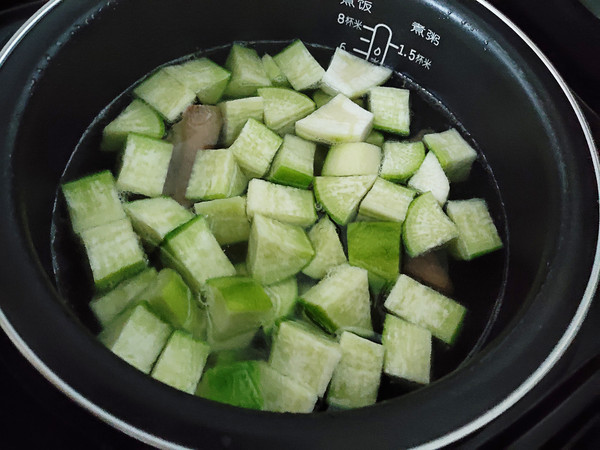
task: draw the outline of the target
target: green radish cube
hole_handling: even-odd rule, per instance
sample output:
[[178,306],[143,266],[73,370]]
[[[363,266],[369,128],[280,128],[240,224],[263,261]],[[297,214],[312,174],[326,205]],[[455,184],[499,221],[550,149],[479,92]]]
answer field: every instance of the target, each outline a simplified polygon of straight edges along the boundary
[[211,400],[244,408],[260,410],[263,408],[263,401],[261,389],[261,379],[260,366],[258,361],[243,361],[225,365],[219,365],[206,370],[197,388],[196,395]]
[[388,311],[430,331],[432,335],[449,344],[453,343],[461,327],[466,311],[465,307],[431,288],[422,284],[402,273],[385,301],[384,306]]
[[130,134],[127,138],[120,171],[116,184],[119,190],[153,197],[161,196],[166,178],[173,150],[173,144],[163,141],[139,135]]
[[264,320],[271,314],[272,302],[262,286],[253,279],[248,277],[231,276],[209,279],[206,284],[204,294],[213,331],[212,336],[216,339],[223,339],[254,330],[258,330]]
[[352,220],[356,215],[360,202],[371,188],[377,179],[376,175],[368,176],[328,177],[319,176],[314,178],[314,191],[316,199],[320,205],[324,208],[334,222],[343,226]]
[[219,245],[211,231],[205,217],[198,216],[168,234],[161,245],[163,260],[166,266],[171,267],[178,271],[194,292],[198,292],[208,279],[218,277],[235,275],[235,269]]
[[321,171],[321,176],[345,176],[374,175],[378,174],[381,161],[381,148],[375,145],[362,142],[356,142],[354,143],[346,143],[334,145],[330,148]]
[[372,130],[367,137],[366,136],[365,142],[382,147],[384,144],[384,136],[382,133],[375,130]]
[[240,242],[244,242],[248,240],[250,231],[250,223],[247,216],[246,209],[246,197],[238,196],[232,198],[213,200],[194,204],[194,210],[196,214],[204,216],[209,224],[210,229],[217,241],[221,246]]
[[241,276],[250,276],[249,272],[248,271],[247,266],[245,261],[234,264],[234,266],[236,271],[236,275]]
[[305,324],[289,321],[281,322],[274,337],[268,364],[276,371],[293,379],[302,384],[319,397],[323,397],[332,376],[333,372],[341,357],[341,352],[339,348],[339,344],[317,330]]
[[261,391],[263,399],[263,410],[275,412],[308,413],[313,411],[318,398],[316,394],[301,383],[288,376],[282,374],[275,370],[263,361],[260,361],[261,381]]
[[182,329],[192,333],[196,331],[202,332],[205,327],[204,319],[200,311],[196,300],[180,275],[175,271],[169,268],[165,268],[160,271],[153,284],[143,293],[143,297],[160,316],[164,320],[177,329]]
[[87,229],[106,224],[121,219],[125,219],[126,215],[119,198],[114,179],[110,171],[102,171],[62,185],[62,191],[65,198],[73,229],[77,234]]
[[221,140],[225,146],[229,146],[235,141],[248,119],[254,119],[258,121],[263,121],[264,100],[258,96],[225,101],[218,104],[223,120],[223,127],[221,133]]
[[387,141],[383,145],[383,158],[381,167],[380,176],[385,179],[394,182],[406,182],[418,169],[421,165],[425,157],[425,147],[422,142],[409,142]]
[[419,168],[408,181],[408,186],[413,189],[419,192],[431,192],[440,205],[444,205],[448,198],[450,187],[449,181],[437,158],[433,152],[428,152]]
[[371,132],[373,120],[373,114],[359,106],[354,102],[343,95],[339,94],[328,102],[306,117],[296,122],[295,129],[296,134],[301,137],[310,140],[330,144],[349,142],[357,142],[364,141],[367,136]]
[[276,87],[290,87],[289,80],[288,82],[287,78],[276,63],[272,56],[268,54],[264,54],[261,60],[265,71],[270,80],[272,85]]
[[195,338],[190,334],[180,330],[177,330],[172,333],[156,363],[151,373],[152,377],[174,388],[190,394],[194,394],[200,379],[210,351],[210,347],[204,342]]
[[322,279],[332,268],[347,262],[342,245],[335,226],[326,214],[311,229],[307,234],[315,250],[315,255],[313,259],[302,271],[305,275],[315,279]]
[[386,82],[392,74],[392,70],[386,67],[374,64],[349,52],[338,47],[335,51],[328,68],[322,79],[321,88],[327,93],[334,95],[340,93],[350,98],[358,97],[366,93],[374,86],[380,85]]
[[227,198],[237,196],[244,192],[247,186],[248,180],[238,165],[232,152],[228,149],[221,149],[217,150],[206,150],[198,151],[193,165],[186,192],[186,198],[192,200],[209,200]]
[[364,198],[361,203],[358,212],[361,217],[371,220],[385,221],[404,222],[408,208],[416,193],[415,191],[400,185],[378,178],[371,189]]
[[283,139],[283,142],[276,155],[272,163],[268,178],[269,181],[298,188],[307,189],[312,183],[313,179],[316,144],[291,134],[286,134]]
[[315,110],[315,104],[310,98],[303,94],[290,89],[274,87],[258,89],[258,94],[264,99],[264,122],[270,128],[280,134],[291,127],[293,132],[293,126],[296,121],[306,116]]
[[128,133],[135,133],[158,139],[163,137],[165,130],[163,119],[155,110],[141,100],[135,98],[120,114],[103,129],[101,145],[101,149],[105,151],[117,151],[123,149]]
[[372,330],[370,297],[367,271],[361,268],[343,264],[331,270],[326,277],[300,296],[300,300],[310,318],[331,333],[335,333],[339,330],[347,328],[360,329],[368,332]]
[[141,271],[147,267],[146,257],[137,236],[134,232],[129,219],[122,219],[103,225],[88,229],[79,234],[84,245],[92,273],[95,286],[98,291],[105,291],[113,288],[120,282]]
[[406,89],[379,86],[370,89],[368,97],[369,109],[374,115],[373,127],[377,129],[405,136],[410,135],[410,116],[409,99],[410,91]]
[[175,78],[193,92],[195,92],[198,99],[202,104],[216,104],[222,96],[231,76],[230,72],[207,58],[199,58],[177,65],[169,66],[164,69],[167,73]]
[[232,97],[244,97],[251,96],[256,94],[257,88],[271,85],[270,79],[268,78],[261,60],[255,50],[238,44],[233,44],[225,64],[226,68],[231,71],[231,77],[225,91],[225,95]]
[[384,363],[383,370],[385,374],[422,384],[428,384],[430,380],[431,365],[432,337],[431,333],[425,329],[389,314],[385,318],[382,339],[384,350]]
[[423,141],[429,150],[435,154],[450,181],[455,182],[463,181],[468,178],[472,164],[477,159],[477,153],[462,137],[457,130],[453,128],[440,133],[427,134],[423,137]]
[[313,92],[313,96],[312,97],[315,104],[317,108],[319,108],[329,102],[334,96],[329,94],[328,94],[321,89],[317,89],[317,90]]
[[383,366],[384,356],[384,350],[383,346],[349,332],[343,332],[340,339],[341,360],[334,371],[327,399],[329,404],[344,408],[354,408],[367,406],[375,403],[377,398]]
[[247,268],[253,278],[263,285],[267,285],[279,282],[301,271],[314,257],[314,250],[306,233],[300,226],[287,224],[259,215],[255,215],[251,227],[248,248],[247,261]]
[[112,320],[134,302],[139,299],[146,289],[153,283],[157,276],[157,271],[153,268],[147,268],[141,272],[121,282],[111,290],[103,294],[95,296],[90,303],[90,308],[102,327],[106,327]]
[[239,135],[230,148],[238,163],[248,178],[261,177],[267,173],[273,159],[283,140],[283,139],[257,120],[251,118],[246,122]]
[[275,56],[273,58],[292,86],[295,90],[300,91],[317,88],[325,72],[321,66],[311,54],[302,41],[296,40]]
[[165,345],[172,331],[171,327],[154,314],[146,302],[142,302],[132,306],[118,316],[98,335],[98,339],[115,354],[128,363],[144,373],[150,373],[152,367]]
[[143,241],[152,247],[158,246],[169,232],[193,218],[193,213],[182,206],[170,197],[156,197],[154,198],[142,199],[126,203],[123,205],[126,212],[132,222],[133,227]]
[[252,179],[248,185],[247,202],[247,213],[250,220],[257,214],[277,220],[281,222],[304,227],[310,226],[317,220],[317,216],[315,208],[314,197],[311,191],[272,183],[259,179]]
[[248,348],[251,344],[258,330],[259,329],[253,329],[228,337],[222,337],[217,329],[212,324],[209,316],[208,319],[207,340],[213,352],[232,351],[241,351]]
[[379,292],[385,286],[394,282],[398,276],[400,265],[400,256],[402,224],[395,222],[355,222],[348,225],[347,232],[348,260],[351,265],[364,268],[368,271],[369,283],[375,292]]
[[195,93],[173,77],[164,68],[157,71],[132,90],[135,96],[142,99],[164,117],[168,122],[172,123],[176,121],[187,107],[193,103],[196,97]]
[[292,313],[298,297],[298,285],[296,277],[291,277],[279,282],[264,286],[265,291],[271,300],[273,307],[269,316],[263,323],[263,329],[266,333],[270,334],[274,327],[282,320],[287,317]]
[[431,192],[427,192],[416,197],[411,203],[407,212],[406,218],[403,224],[403,240],[407,254],[411,257],[417,256],[439,247],[447,243],[458,236],[458,230],[456,226],[448,217],[441,208],[440,205]]
[[463,260],[470,260],[474,258],[502,248],[503,244],[497,230],[491,217],[485,200],[477,198],[463,200],[449,201],[446,208],[446,212],[458,228],[458,237],[454,240],[450,242],[449,251],[455,258]]

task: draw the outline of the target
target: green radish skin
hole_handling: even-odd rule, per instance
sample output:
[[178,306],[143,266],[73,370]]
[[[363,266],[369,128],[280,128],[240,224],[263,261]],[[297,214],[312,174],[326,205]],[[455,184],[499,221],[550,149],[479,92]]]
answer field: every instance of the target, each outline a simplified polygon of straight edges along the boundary
[[421,142],[412,142],[386,141],[383,145],[383,157],[380,174],[381,177],[387,180],[398,183],[405,183],[418,169],[421,165],[425,157],[425,145]]
[[308,189],[312,183],[313,179],[316,147],[316,143],[308,141],[291,134],[286,134],[283,139],[283,142],[274,159],[268,176],[268,180],[275,183],[281,184],[303,189]]

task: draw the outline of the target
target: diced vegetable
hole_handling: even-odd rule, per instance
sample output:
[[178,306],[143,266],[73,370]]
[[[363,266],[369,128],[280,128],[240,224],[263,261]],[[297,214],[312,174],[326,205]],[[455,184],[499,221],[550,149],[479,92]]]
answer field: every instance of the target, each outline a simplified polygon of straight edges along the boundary
[[300,296],[300,300],[310,317],[317,323],[330,332],[334,333],[341,329],[350,328],[372,331],[368,277],[367,271],[361,268],[344,264],[331,270],[325,278]]
[[125,203],[123,206],[132,223],[134,229],[138,234],[142,240],[152,247],[159,245],[167,234],[179,226],[193,218],[193,214],[170,197],[165,196],[138,200]]
[[440,205],[444,205],[448,197],[450,186],[449,181],[445,173],[433,152],[429,152],[425,157],[420,167],[408,181],[408,186],[422,193],[427,192],[431,192]]
[[268,176],[268,180],[273,182],[298,188],[306,189],[312,184],[313,178],[316,143],[308,141],[291,134],[286,134],[283,139],[283,142],[274,159]]
[[211,231],[205,217],[198,216],[173,231],[166,236],[161,247],[161,254],[164,264],[178,271],[193,291],[198,292],[208,279],[217,277],[235,275],[235,269],[219,245]]
[[232,152],[230,149],[219,149],[217,150],[207,150],[198,152],[193,166],[186,192],[186,198],[192,200],[208,200],[228,198],[240,195],[246,190],[248,180],[238,165]]
[[97,292],[111,289],[122,281],[146,268],[146,257],[128,219],[122,219],[82,231],[80,236],[85,248]]
[[261,60],[266,73],[270,80],[272,85],[276,87],[290,87],[289,80],[288,82],[287,78],[276,63],[272,56],[268,54],[264,54]]
[[253,277],[262,284],[267,285],[281,281],[299,272],[310,262],[314,255],[314,250],[305,232],[301,227],[284,223],[259,215],[255,215],[251,228],[248,247],[247,262],[248,270]]
[[359,217],[382,221],[390,221],[403,222],[405,218],[409,206],[416,193],[414,190],[392,183],[379,177],[360,204],[359,211]]
[[150,267],[118,284],[115,288],[105,293],[95,296],[90,303],[90,307],[95,316],[102,327],[106,327],[112,320],[134,302],[139,299],[144,292],[154,281],[157,276],[156,269]]
[[458,230],[455,224],[448,218],[431,192],[428,192],[419,196],[410,204],[405,221],[403,224],[403,240],[407,253],[413,257],[424,253],[440,246],[450,241],[458,236]]
[[239,135],[230,148],[234,155],[238,163],[248,178],[257,177],[261,177],[267,173],[273,159],[283,140],[283,139],[257,120],[249,118]]
[[321,176],[345,176],[374,175],[378,174],[381,161],[381,148],[375,145],[362,142],[348,143],[334,145],[329,150],[321,172]]
[[366,136],[365,142],[382,147],[384,144],[384,140],[385,140],[384,136],[381,132],[374,130],[372,130],[367,137]]
[[456,225],[458,229],[458,237],[450,243],[449,248],[450,253],[456,258],[464,260],[469,260],[487,253],[500,249],[503,245],[493,221],[489,213],[485,200],[477,198],[465,200],[457,200],[448,202],[446,209],[448,215]]
[[385,301],[384,305],[387,310],[415,324],[427,329],[436,337],[449,344],[453,343],[461,327],[463,318],[466,312],[465,307],[452,300],[440,293],[420,283],[402,273]]
[[353,219],[357,212],[360,202],[373,185],[377,177],[373,176],[331,177],[315,177],[314,182],[314,190],[316,199],[323,207],[334,221],[340,225],[345,225]]
[[263,321],[263,328],[266,333],[270,333],[275,326],[282,320],[291,314],[298,296],[298,287],[297,280],[294,276],[281,281],[264,287],[265,291],[271,300],[273,305],[269,318]]
[[108,171],[102,171],[62,185],[62,191],[66,201],[74,233],[80,233],[84,230],[126,218],[125,212],[121,204],[112,174]]
[[153,365],[163,348],[172,331],[171,327],[156,316],[144,301],[129,308],[117,317],[98,335],[98,339],[115,354],[125,361],[144,373],[150,373]]
[[226,365],[218,366],[206,370],[197,388],[196,395],[212,400],[244,408],[261,410],[263,406],[263,401],[260,384],[260,367],[258,361],[243,361]]
[[311,262],[302,271],[304,274],[316,279],[320,279],[324,277],[330,269],[346,262],[346,257],[335,226],[326,214],[311,229],[308,234],[310,240],[315,251],[315,255]]
[[169,66],[164,69],[167,73],[175,78],[189,89],[196,93],[198,100],[204,104],[216,104],[222,96],[231,76],[230,72],[207,58],[198,58],[179,65]]
[[280,373],[264,362],[260,361],[259,363],[261,379],[261,391],[263,399],[263,409],[267,411],[279,412],[306,413],[312,412],[318,399],[317,395],[301,383],[288,376],[284,375]]
[[310,191],[272,183],[258,179],[252,179],[249,184],[247,198],[247,213],[250,220],[257,214],[277,220],[281,222],[307,227],[313,224],[317,219],[313,195]]
[[165,132],[165,128],[163,120],[157,112],[141,100],[135,98],[120,114],[103,129],[102,136],[101,149],[105,151],[117,151],[122,149],[128,134],[133,133],[139,134],[158,139],[162,138]]
[[377,129],[405,136],[410,135],[410,118],[409,99],[410,91],[406,89],[395,88],[391,87],[378,87],[370,88],[368,97],[369,105],[369,109],[374,115],[373,127]]
[[251,96],[256,94],[257,88],[272,85],[264,69],[262,62],[255,49],[245,47],[239,44],[233,44],[224,67],[231,71],[231,77],[228,84],[225,89],[225,95],[232,97],[242,97]]
[[375,65],[344,50],[338,47],[335,51],[328,68],[322,79],[321,88],[327,93],[335,95],[340,93],[350,98],[358,97],[366,93],[372,87],[385,83],[392,73],[391,69],[381,66]]
[[383,144],[383,157],[380,175],[384,179],[395,182],[405,182],[416,172],[421,165],[425,157],[425,148],[422,142],[409,142],[387,141]]
[[220,245],[225,245],[248,241],[250,230],[250,224],[246,212],[246,197],[235,196],[230,198],[214,200],[205,202],[195,203],[194,208],[196,214],[204,216],[208,223],[211,231]]
[[430,383],[432,340],[431,333],[425,329],[388,314],[385,318],[382,339],[384,350],[384,363],[383,370],[386,374],[422,384]]
[[282,71],[294,89],[300,91],[314,88],[318,86],[325,71],[314,58],[305,46],[300,40],[296,40],[282,51],[273,57],[276,63]]
[[262,121],[264,112],[264,102],[262,97],[258,96],[225,101],[218,104],[224,121],[221,140],[225,146],[229,146],[235,141],[248,119],[254,119],[258,121]]
[[122,160],[122,165],[116,183],[118,189],[122,191],[140,194],[150,197],[156,197],[162,194],[173,150],[173,145],[167,142],[139,135],[132,134],[128,135]]
[[398,276],[400,265],[400,254],[402,224],[395,222],[356,222],[348,225],[347,231],[348,251],[348,260],[351,265],[364,268],[368,271],[369,284],[376,293],[389,284],[394,282]]
[[204,293],[213,330],[212,337],[218,340],[225,339],[254,330],[258,330],[263,321],[267,319],[272,309],[272,302],[261,285],[251,278],[236,276],[209,279],[207,282]]
[[340,339],[341,360],[335,368],[327,398],[329,404],[345,408],[356,408],[370,405],[376,402],[382,372],[384,356],[384,350],[382,345],[375,343],[349,332],[343,332]]
[[284,134],[294,131],[294,125],[296,121],[306,116],[315,110],[315,104],[310,98],[303,94],[290,89],[273,87],[267,88],[260,88],[257,93],[264,99],[264,121],[267,126],[279,134]]
[[181,390],[190,394],[194,394],[203,371],[210,349],[206,343],[181,330],[176,330],[171,335],[151,372],[151,376],[156,379],[177,389]]
[[357,105],[352,101],[343,95],[339,94],[317,110],[306,117],[296,122],[295,131],[297,135],[306,139],[331,144],[349,142],[356,142],[363,141],[368,135],[372,128],[373,118],[373,114]]
[[465,181],[468,178],[472,164],[477,157],[477,153],[462,137],[456,129],[452,128],[444,132],[431,134],[427,134],[422,138],[425,144],[436,156],[447,175],[449,180],[453,182]]
[[175,122],[187,107],[192,104],[196,97],[195,92],[191,90],[172,76],[164,68],[157,71],[146,79],[133,90],[133,93],[155,109],[159,113],[170,123]]
[[322,398],[335,368],[341,357],[341,353],[338,343],[330,339],[315,329],[311,328],[305,324],[289,321],[285,321],[280,324],[274,338],[269,363],[272,368],[304,385],[312,392]]
[[191,333],[195,338],[203,338],[206,331],[206,321],[205,312],[200,309],[198,304],[192,293],[179,274],[170,268],[161,269],[152,285],[143,293],[143,297],[160,317],[175,328],[185,330]]

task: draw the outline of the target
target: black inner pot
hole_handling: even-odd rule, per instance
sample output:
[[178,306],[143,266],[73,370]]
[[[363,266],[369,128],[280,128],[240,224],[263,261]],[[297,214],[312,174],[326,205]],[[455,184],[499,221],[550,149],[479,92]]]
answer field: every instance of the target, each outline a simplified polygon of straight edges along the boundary
[[[598,231],[597,182],[590,149],[577,114],[553,74],[515,32],[482,5],[445,1],[406,0],[401,2],[263,2],[255,4],[232,0],[195,2],[134,0],[103,3],[85,0],[59,3],[21,42],[0,70],[0,89],[6,101],[0,113],[2,151],[1,204],[5,213],[1,223],[6,262],[1,273],[4,290],[0,302],[9,334],[43,372],[70,395],[125,431],[158,444],[150,435],[185,445],[209,447],[214,445],[307,447],[379,446],[399,448],[429,442],[480,417],[522,385],[554,349],[596,281],[594,265]],[[159,384],[114,357],[95,340],[80,306],[89,300],[60,296],[53,281],[50,234],[53,201],[61,175],[77,143],[98,112],[150,70],[179,57],[239,41],[284,42],[296,38],[331,49],[342,44],[380,59],[387,48],[384,63],[418,83],[448,107],[482,150],[475,182],[484,192],[499,223],[506,223],[501,230],[507,249],[482,261],[465,293],[476,324],[460,359],[482,344],[482,348],[458,368],[427,387],[365,409],[300,416],[247,411],[194,398]],[[415,24],[424,26],[423,37],[417,33]],[[500,195],[496,191],[488,167],[492,170]]]

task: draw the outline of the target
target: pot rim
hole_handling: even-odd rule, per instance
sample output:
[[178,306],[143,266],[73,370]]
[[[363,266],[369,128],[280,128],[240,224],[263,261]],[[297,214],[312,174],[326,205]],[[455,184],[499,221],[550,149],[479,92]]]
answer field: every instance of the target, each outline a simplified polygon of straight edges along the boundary
[[[516,389],[492,408],[457,429],[416,447],[420,449],[432,449],[448,445],[478,430],[502,414],[519,401],[543,379],[563,355],[577,334],[586,316],[594,297],[600,277],[600,226],[597,232],[595,256],[588,281],[579,306],[565,331],[551,351],[535,371]],[[83,396],[60,377],[38,357],[8,320],[0,307],[0,326],[22,355],[51,383],[68,397],[100,419],[126,434],[144,443],[160,448],[187,448],[136,427],[108,412]],[[501,12],[485,0],[476,1],[498,18],[532,50],[558,84],[573,110],[587,142],[596,180],[597,196],[600,200],[600,159],[588,124],[580,107],[565,81],[548,59],[526,34]],[[49,13],[63,0],[50,0],[25,22],[0,51],[0,67],[4,64],[23,38]],[[598,208],[600,212],[600,202]]]

